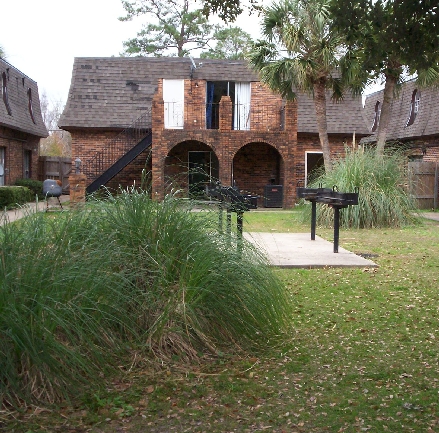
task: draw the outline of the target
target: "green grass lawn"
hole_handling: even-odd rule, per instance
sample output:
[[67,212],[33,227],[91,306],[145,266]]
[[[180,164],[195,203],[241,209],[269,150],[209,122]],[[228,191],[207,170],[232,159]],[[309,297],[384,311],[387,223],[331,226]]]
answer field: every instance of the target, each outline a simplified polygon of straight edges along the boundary
[[[153,367],[148,361],[133,355],[131,363],[120,367],[120,374],[111,378],[103,378],[102,390],[93,390],[67,405],[51,410],[32,408],[13,419],[0,412],[0,430],[31,433],[42,432],[263,432],[439,432],[439,223],[425,220],[418,226],[400,229],[366,230],[340,230],[340,245],[351,251],[368,256],[380,266],[373,269],[285,269],[276,271],[289,289],[294,306],[290,331],[280,346],[266,354],[249,354],[243,357],[223,355],[204,359],[197,365],[188,365],[177,359]],[[245,214],[244,231],[308,232],[309,228],[295,212],[249,212]],[[332,228],[316,230],[319,235],[331,241]]]

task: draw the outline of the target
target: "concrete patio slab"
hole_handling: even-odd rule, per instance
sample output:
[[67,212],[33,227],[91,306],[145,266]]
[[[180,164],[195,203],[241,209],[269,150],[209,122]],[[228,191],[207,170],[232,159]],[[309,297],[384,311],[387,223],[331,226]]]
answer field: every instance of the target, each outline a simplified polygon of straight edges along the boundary
[[266,253],[270,263],[274,266],[284,268],[306,268],[339,267],[377,267],[377,264],[369,260],[340,247],[338,253],[333,253],[333,243],[316,236],[316,240],[312,241],[309,233],[270,233],[248,232],[243,234],[245,238]]

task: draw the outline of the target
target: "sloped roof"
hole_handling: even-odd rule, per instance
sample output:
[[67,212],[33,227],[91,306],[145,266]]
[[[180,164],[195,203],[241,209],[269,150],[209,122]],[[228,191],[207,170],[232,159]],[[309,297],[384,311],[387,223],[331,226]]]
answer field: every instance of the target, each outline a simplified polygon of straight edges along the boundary
[[[366,135],[369,133],[362,114],[363,108],[361,98],[354,98],[351,94],[347,93],[344,97],[342,101],[338,102],[332,101],[330,93],[326,93],[327,125],[328,133],[335,134],[347,134]],[[297,94],[298,110],[298,132],[303,133],[317,133],[317,123],[313,99],[311,95],[301,93]]]
[[[391,107],[391,114],[387,134],[387,140],[407,140],[439,134],[439,89],[434,87],[424,88],[420,88],[417,84],[415,80],[410,80],[402,85],[397,95],[392,102]],[[364,114],[370,130],[372,126],[375,113],[375,107],[378,100],[382,105],[383,97],[383,89],[367,96],[365,101]],[[412,125],[407,126],[411,108],[412,96],[415,90],[419,91],[420,99],[419,110]],[[366,140],[369,141],[376,141],[376,133]]]
[[[196,69],[191,68],[192,62],[190,58],[167,57],[138,57],[134,58],[120,57],[109,58],[74,58],[72,79],[67,103],[58,125],[64,129],[85,128],[120,128],[127,127],[147,109],[151,106],[153,96],[157,89],[158,79],[188,79],[193,69],[193,79],[216,81],[254,82],[259,80],[257,73],[251,70],[245,61],[240,61],[205,59],[195,59]],[[334,104],[328,100],[328,127],[330,133],[352,133],[354,129],[359,134],[366,134],[367,130],[363,120],[361,100],[348,97],[340,104]],[[298,117],[299,132],[317,133],[314,104],[310,95],[298,95],[299,112]]]
[[[23,132],[40,137],[47,137],[48,133],[42,117],[38,89],[37,83],[0,57],[0,125],[15,130]],[[4,92],[3,85],[3,75],[6,80],[6,92]],[[30,110],[29,101],[29,88],[30,90],[32,105]]]

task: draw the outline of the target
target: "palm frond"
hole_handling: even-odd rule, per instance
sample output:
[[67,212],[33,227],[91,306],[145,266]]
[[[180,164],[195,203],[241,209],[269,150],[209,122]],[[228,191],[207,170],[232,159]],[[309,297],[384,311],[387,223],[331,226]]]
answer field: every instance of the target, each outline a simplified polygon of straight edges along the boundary
[[417,83],[422,87],[435,86],[439,86],[439,65],[435,65],[434,67],[431,67],[425,70],[419,71],[418,72]]

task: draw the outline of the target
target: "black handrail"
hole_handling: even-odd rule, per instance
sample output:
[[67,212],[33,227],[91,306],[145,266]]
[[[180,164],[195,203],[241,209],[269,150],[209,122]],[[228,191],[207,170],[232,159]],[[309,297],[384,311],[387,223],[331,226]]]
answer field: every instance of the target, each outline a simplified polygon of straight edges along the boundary
[[101,150],[96,152],[88,159],[82,160],[82,169],[88,180],[91,181],[96,179],[119,159],[144,138],[151,130],[151,111],[150,109],[145,112],[130,125],[122,131]]

